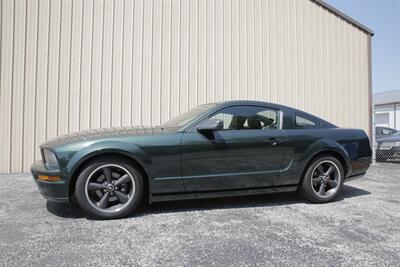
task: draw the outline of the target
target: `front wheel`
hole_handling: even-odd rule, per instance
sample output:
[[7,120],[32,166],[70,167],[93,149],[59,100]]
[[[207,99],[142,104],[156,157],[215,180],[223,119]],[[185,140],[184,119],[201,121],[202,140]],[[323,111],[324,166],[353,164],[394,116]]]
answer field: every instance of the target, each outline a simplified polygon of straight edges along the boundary
[[341,192],[344,179],[344,171],[341,162],[334,157],[330,156],[324,156],[315,159],[312,163],[308,166],[300,185],[300,191],[303,196],[312,202],[317,203],[324,203],[329,202],[336,198],[339,193]]
[[77,180],[75,191],[77,200],[82,209],[91,216],[102,219],[112,219],[124,217],[131,213],[139,205],[142,198],[143,190],[143,179],[141,174],[128,161],[121,159],[105,158],[96,160],[88,164],[80,174]]

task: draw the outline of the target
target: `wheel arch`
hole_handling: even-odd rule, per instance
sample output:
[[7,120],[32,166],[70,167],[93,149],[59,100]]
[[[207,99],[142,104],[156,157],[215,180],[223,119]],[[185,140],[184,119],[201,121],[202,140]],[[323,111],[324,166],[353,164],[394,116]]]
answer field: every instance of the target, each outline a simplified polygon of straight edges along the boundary
[[79,175],[86,166],[95,160],[102,158],[110,157],[117,158],[125,160],[129,162],[139,171],[143,178],[144,188],[144,196],[148,198],[147,193],[150,195],[150,181],[149,177],[148,172],[141,162],[137,159],[128,154],[121,151],[108,151],[110,152],[98,153],[93,153],[88,155],[78,163],[72,171],[70,177],[68,189],[69,197],[71,199],[75,192],[75,187],[77,179]]
[[335,149],[331,148],[326,149],[318,152],[311,156],[307,163],[303,169],[301,177],[299,184],[301,184],[303,180],[305,174],[308,168],[316,158],[324,156],[331,156],[337,159],[342,165],[345,176],[346,177],[350,171],[350,165],[346,159],[344,155]]

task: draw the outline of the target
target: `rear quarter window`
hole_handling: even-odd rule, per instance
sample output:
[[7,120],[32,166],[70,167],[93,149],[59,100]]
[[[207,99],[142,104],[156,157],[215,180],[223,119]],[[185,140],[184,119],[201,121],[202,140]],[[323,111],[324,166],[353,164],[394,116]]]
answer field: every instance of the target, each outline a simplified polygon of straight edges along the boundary
[[310,116],[305,115],[301,114],[296,114],[294,119],[294,123],[296,128],[314,128],[321,127],[321,122],[317,119]]

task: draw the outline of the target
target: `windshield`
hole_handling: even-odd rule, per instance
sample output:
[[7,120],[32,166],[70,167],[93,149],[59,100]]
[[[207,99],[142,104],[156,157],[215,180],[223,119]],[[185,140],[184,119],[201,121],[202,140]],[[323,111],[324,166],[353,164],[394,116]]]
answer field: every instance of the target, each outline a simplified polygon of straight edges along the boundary
[[211,108],[217,106],[215,105],[217,104],[214,103],[210,104],[204,104],[191,109],[166,122],[160,125],[163,128],[176,128],[181,127],[185,125],[200,115],[204,113],[210,109]]

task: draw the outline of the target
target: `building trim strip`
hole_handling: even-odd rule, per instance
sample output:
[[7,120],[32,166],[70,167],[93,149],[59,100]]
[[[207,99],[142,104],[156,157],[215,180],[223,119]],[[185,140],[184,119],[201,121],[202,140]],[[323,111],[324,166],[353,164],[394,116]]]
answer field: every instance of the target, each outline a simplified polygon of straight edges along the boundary
[[324,1],[322,0],[310,0],[321,6],[327,9],[333,13],[337,15],[347,21],[351,24],[369,34],[372,36],[374,35],[374,32],[369,28],[352,18],[335,8]]

